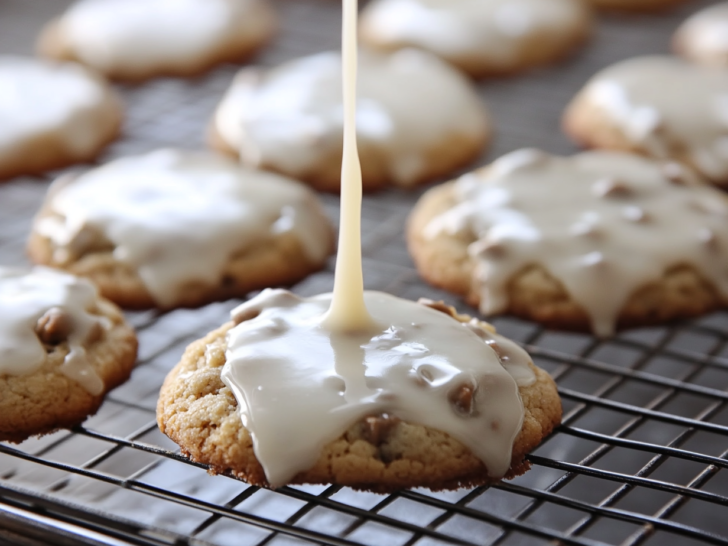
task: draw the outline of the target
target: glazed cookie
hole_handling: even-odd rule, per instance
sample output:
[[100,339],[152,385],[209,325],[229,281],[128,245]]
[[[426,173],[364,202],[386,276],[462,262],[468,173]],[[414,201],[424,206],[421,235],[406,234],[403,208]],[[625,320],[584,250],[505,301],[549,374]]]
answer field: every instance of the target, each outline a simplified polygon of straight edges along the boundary
[[520,475],[530,467],[525,457],[561,420],[561,406],[554,382],[547,373],[534,366],[528,354],[512,342],[496,334],[492,326],[459,314],[441,303],[408,301],[378,292],[364,293],[366,305],[376,323],[368,333],[333,333],[320,323],[331,302],[331,293],[304,299],[282,290],[267,291],[233,311],[231,321],[188,347],[181,361],[167,377],[161,391],[156,415],[161,430],[180,445],[183,454],[219,473],[226,473],[260,486],[275,487],[295,483],[330,483],[379,492],[422,486],[437,490],[484,484]]
[[728,201],[721,191],[701,183],[688,168],[620,152],[595,151],[564,158],[526,149],[506,155],[489,166],[427,192],[414,209],[408,227],[408,245],[421,275],[433,284],[462,296],[486,314],[509,313],[556,327],[592,331],[601,338],[612,335],[617,327],[649,324],[698,315],[725,305],[728,299]]
[[405,47],[417,47],[430,51],[474,76],[479,77],[512,73],[558,60],[574,50],[590,34],[592,26],[591,10],[583,0],[376,0],[366,6],[361,16],[360,35],[363,43],[376,49],[393,50]]
[[618,63],[596,74],[571,102],[564,116],[564,128],[576,141],[590,147],[632,151],[660,159],[678,160],[687,163],[715,184],[728,184],[728,147],[725,136],[728,131],[728,71],[718,69],[696,66],[676,58],[664,56],[649,56],[636,58]]
[[270,7],[262,0],[80,0],[58,19],[48,24],[39,38],[38,47],[41,54],[49,58],[78,61],[112,78],[136,81],[158,76],[192,76],[205,71],[220,63],[244,60],[270,39],[276,27],[276,18]]
[[635,12],[648,12],[659,11],[673,7],[686,2],[686,0],[584,0],[587,2],[600,9]]
[[276,175],[242,168],[230,158],[207,152],[189,152],[167,149],[140,156],[122,158],[72,179],[61,178],[52,188],[35,221],[29,243],[29,252],[34,262],[64,269],[91,279],[100,287],[102,295],[127,308],[198,306],[216,300],[242,296],[252,290],[295,282],[323,266],[333,247],[332,229],[315,195],[305,186]]
[[712,5],[696,13],[685,21],[678,29],[673,39],[674,48],[680,55],[693,62],[707,66],[728,67],[728,1]]
[[0,180],[26,174],[30,175],[80,162],[90,161],[96,157],[104,146],[118,135],[122,119],[121,104],[106,82],[80,66],[69,63],[60,64],[13,56],[0,56],[0,117],[2,124],[0,139]]
[[24,271],[0,267],[0,441],[19,442],[33,435],[49,433],[57,429],[75,426],[97,410],[103,400],[104,394],[128,379],[136,359],[137,341],[134,333],[116,306],[99,297],[97,290],[89,281],[42,267]]
[[[359,58],[357,132],[365,190],[376,189],[389,184],[409,187],[444,175],[476,158],[489,138],[489,121],[485,110],[474,88],[464,76],[432,55],[414,50],[403,50],[388,55],[362,51]],[[306,181],[318,189],[337,192],[340,186],[343,131],[341,55],[331,52],[295,60],[273,69],[246,68],[239,73],[217,109],[211,124],[210,141],[215,148],[231,154],[239,154],[244,164],[275,171]]]

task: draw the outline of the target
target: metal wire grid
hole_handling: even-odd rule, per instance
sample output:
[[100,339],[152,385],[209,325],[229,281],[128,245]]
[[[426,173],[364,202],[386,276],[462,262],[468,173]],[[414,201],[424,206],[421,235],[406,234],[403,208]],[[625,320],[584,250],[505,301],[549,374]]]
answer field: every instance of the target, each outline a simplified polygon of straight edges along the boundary
[[[0,443],[0,542],[67,544],[215,545],[319,543],[336,545],[525,544],[728,544],[728,472],[720,472],[728,463],[728,313],[718,313],[698,321],[629,332],[604,343],[588,336],[550,332],[526,322],[505,318],[494,321],[502,332],[525,344],[537,362],[556,377],[565,408],[563,424],[530,458],[534,468],[521,478],[492,487],[441,493],[417,490],[382,496],[336,487],[287,487],[272,493],[225,477],[212,477],[177,454],[175,446],[160,434],[153,419],[157,393],[165,374],[176,362],[186,344],[223,322],[235,301],[191,311],[128,314],[141,339],[141,358],[131,380],[110,395],[98,414],[78,428],[13,446]],[[668,16],[603,20],[596,44],[571,63],[517,79],[483,84],[480,88],[490,103],[500,133],[491,157],[526,144],[565,154],[572,147],[553,131],[561,108],[586,77],[604,64],[641,52],[665,50],[668,35],[686,10]],[[105,159],[165,145],[202,146],[202,128],[235,70],[224,67],[197,81],[160,80],[138,87],[120,88],[128,104],[126,135],[109,149]],[[402,233],[406,214],[418,195],[390,191],[365,198],[363,217],[365,278],[368,287],[412,298],[424,296],[456,303],[450,296],[421,284],[405,251]],[[279,0],[285,23],[280,39],[260,60],[265,64],[337,46],[340,10],[332,0]],[[51,178],[15,180],[0,187],[0,263],[21,263],[29,223]],[[10,13],[14,28],[38,26],[49,2],[12,0],[0,7],[0,49]],[[294,287],[305,295],[331,290],[332,266]],[[333,219],[339,214],[337,198],[322,196]]]

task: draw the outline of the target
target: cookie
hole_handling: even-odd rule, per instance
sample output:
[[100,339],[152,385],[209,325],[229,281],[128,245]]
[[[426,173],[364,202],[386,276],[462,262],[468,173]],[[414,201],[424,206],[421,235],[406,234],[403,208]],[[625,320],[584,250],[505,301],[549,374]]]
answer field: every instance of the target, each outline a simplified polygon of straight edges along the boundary
[[686,0],[584,0],[587,2],[600,9],[621,11],[630,12],[652,12],[665,10],[686,2]]
[[136,359],[137,341],[134,333],[117,307],[99,296],[97,290],[89,281],[39,266],[30,271],[0,267],[0,441],[20,442],[30,436],[49,433],[57,429],[75,426],[97,410],[107,392],[128,379]]
[[529,149],[510,153],[486,167],[429,191],[414,208],[408,226],[408,246],[420,273],[429,282],[461,296],[487,315],[507,313],[555,327],[576,330],[591,330],[600,337],[611,336],[617,328],[660,323],[669,320],[700,315],[725,305],[728,297],[728,202],[722,192],[700,181],[691,170],[676,163],[664,163],[622,152],[595,151],[564,158]]
[[[362,51],[359,58],[357,127],[358,147],[362,165],[364,190],[373,190],[388,185],[410,187],[443,176],[475,159],[488,141],[490,132],[488,116],[472,84],[460,73],[432,55],[414,50],[402,50],[389,55]],[[215,112],[210,129],[210,142],[214,148],[240,157],[245,165],[275,171],[304,181],[321,190],[337,192],[340,186],[343,135],[342,76],[340,53],[327,52],[295,60],[272,69],[246,68],[239,73]]]
[[678,29],[673,38],[673,45],[676,52],[688,60],[702,65],[723,68],[728,67],[728,2],[715,4],[697,12],[685,21]]
[[676,58],[664,56],[648,56],[626,60],[611,66],[596,74],[574,98],[565,112],[563,123],[566,132],[578,143],[591,147],[638,152],[658,159],[682,161],[691,166],[716,185],[728,184],[728,154],[726,150],[725,135],[728,130],[728,117],[720,114],[728,89],[728,72],[719,69],[696,66]]
[[0,141],[0,180],[22,175],[31,175],[77,163],[93,160],[105,146],[119,134],[122,120],[121,103],[106,82],[82,67],[71,63],[53,63],[29,58],[1,55],[0,60],[0,118],[2,122],[2,137]]
[[64,269],[94,281],[104,296],[126,308],[157,308],[194,307],[216,300],[242,296],[254,289],[292,283],[323,267],[333,247],[332,229],[315,194],[305,186],[276,175],[242,168],[232,159],[213,153],[165,149],[142,155],[119,159],[74,178],[61,178],[51,189],[41,211],[36,216],[28,248],[31,258],[37,263]]
[[418,0],[376,0],[368,4],[361,15],[360,32],[362,43],[374,48],[387,51],[408,47],[417,47],[431,52],[476,77],[494,76],[513,73],[556,61],[570,53],[590,35],[593,24],[591,10],[583,0]]
[[195,76],[221,63],[236,62],[247,59],[271,38],[277,25],[275,12],[262,0],[110,0],[80,0],[69,8],[63,15],[46,26],[39,37],[38,48],[40,54],[49,58],[77,61],[117,80],[139,81],[157,76]]
[[209,466],[211,472],[228,474],[259,486],[274,487],[297,483],[330,483],[379,492],[423,486],[436,490],[485,484],[522,474],[530,467],[525,457],[561,420],[561,406],[554,382],[518,345],[496,334],[491,326],[458,314],[441,303],[407,301],[379,292],[365,292],[366,306],[378,324],[370,333],[335,334],[319,324],[331,301],[331,293],[305,299],[281,290],[267,291],[233,311],[233,320],[188,347],[180,363],[168,374],[161,391],[156,415],[161,430],[180,445],[183,455]]

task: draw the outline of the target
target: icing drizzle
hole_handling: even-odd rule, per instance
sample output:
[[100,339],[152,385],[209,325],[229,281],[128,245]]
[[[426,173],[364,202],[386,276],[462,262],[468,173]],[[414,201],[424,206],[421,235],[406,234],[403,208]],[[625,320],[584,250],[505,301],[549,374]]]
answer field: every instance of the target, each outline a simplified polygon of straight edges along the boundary
[[47,359],[46,350],[36,330],[39,319],[51,310],[58,310],[68,322],[64,337],[69,347],[69,352],[60,368],[61,373],[80,384],[93,396],[103,393],[104,383],[88,361],[84,345],[95,330],[99,328],[108,329],[111,325],[109,320],[88,311],[98,303],[97,289],[88,281],[57,271],[37,266],[31,272],[0,267],[0,375],[28,375],[39,369]]
[[[297,473],[307,470],[317,461],[323,446],[339,437],[351,426],[367,416],[387,413],[406,421],[444,431],[472,450],[485,464],[491,477],[502,477],[510,466],[513,441],[521,429],[524,411],[517,387],[535,382],[528,355],[515,344],[479,326],[476,320],[466,325],[439,311],[380,292],[364,292],[366,305],[374,320],[385,325],[378,330],[359,333],[332,331],[321,326],[321,318],[330,305],[331,293],[304,299],[283,290],[268,290],[231,312],[234,319],[244,321],[228,332],[226,362],[221,377],[235,395],[244,426],[251,432],[256,454],[272,487],[288,483]],[[461,387],[471,388],[473,403],[466,408],[452,401]]]
[[40,219],[36,228],[56,245],[55,258],[60,264],[72,259],[101,238],[114,244],[114,258],[134,268],[155,300],[162,306],[172,306],[187,283],[200,282],[211,286],[219,284],[224,266],[234,254],[282,233],[294,233],[312,263],[321,263],[329,253],[331,242],[330,226],[314,194],[302,185],[276,175],[244,169],[228,158],[213,154],[165,149],[141,156],[118,159],[82,175],[69,184],[50,194],[49,206],[55,215]]
[[593,331],[600,336],[612,335],[620,312],[632,294],[645,285],[659,280],[669,268],[685,264],[693,266],[724,295],[728,297],[728,241],[723,237],[728,219],[728,203],[720,191],[700,183],[685,169],[676,164],[662,164],[639,156],[615,152],[589,152],[566,158],[552,156],[536,150],[525,149],[504,156],[487,168],[463,176],[455,183],[456,205],[431,221],[425,228],[425,237],[433,238],[442,233],[471,232],[477,239],[468,249],[477,263],[476,274],[481,293],[481,312],[488,314],[503,312],[508,308],[507,283],[527,266],[540,264],[563,284],[569,294],[591,318]]

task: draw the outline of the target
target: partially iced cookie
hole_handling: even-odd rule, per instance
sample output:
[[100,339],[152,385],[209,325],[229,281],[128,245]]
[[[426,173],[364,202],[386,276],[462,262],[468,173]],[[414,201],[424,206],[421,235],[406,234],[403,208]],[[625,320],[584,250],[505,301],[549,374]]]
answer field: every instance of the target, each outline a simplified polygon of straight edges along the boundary
[[427,192],[415,208],[409,222],[408,243],[419,272],[428,281],[466,298],[485,314],[509,313],[557,327],[592,331],[600,337],[611,336],[618,327],[660,323],[671,319],[695,316],[728,304],[728,199],[718,190],[701,182],[690,170],[675,163],[665,163],[622,152],[593,151],[566,158],[528,149],[506,155],[488,166]]
[[20,442],[30,436],[76,425],[95,412],[103,401],[104,394],[128,378],[135,362],[137,346],[135,334],[117,307],[99,296],[97,290],[89,281],[46,268],[23,270],[0,267],[0,441]]
[[105,81],[78,65],[70,63],[54,63],[21,57],[0,55],[0,180],[26,174],[34,174],[94,159],[106,145],[118,135],[122,120],[121,103]]
[[[490,125],[486,111],[472,84],[460,73],[432,55],[414,50],[402,50],[391,54],[361,52],[359,61],[357,127],[364,190],[372,190],[388,185],[411,187],[447,174],[476,158],[490,138]],[[295,60],[272,69],[246,68],[239,73],[217,109],[211,125],[210,140],[215,148],[240,157],[245,165],[276,171],[304,181],[323,191],[338,191],[340,184],[343,124],[341,55],[331,51]]]
[[276,487],[292,483],[331,483],[380,492],[423,486],[436,490],[485,484],[522,474],[531,466],[524,458],[561,420],[561,406],[554,382],[546,372],[534,366],[528,354],[512,342],[496,334],[492,326],[459,314],[441,303],[408,301],[380,292],[365,292],[364,301],[375,323],[370,331],[334,333],[320,322],[331,302],[331,293],[304,299],[282,290],[266,291],[233,311],[231,321],[188,347],[180,363],[169,373],[161,390],[157,411],[158,426],[193,460],[209,465],[212,472],[227,473],[256,485]]
[[728,67],[728,1],[712,5],[697,12],[687,19],[679,28],[675,34],[673,40],[674,49],[682,56],[691,61],[702,65],[719,67],[724,68]]
[[242,296],[255,289],[292,283],[323,267],[333,248],[333,231],[318,200],[311,190],[299,183],[273,174],[243,168],[230,158],[208,152],[194,152],[166,149],[143,155],[119,159],[74,178],[59,180],[51,189],[42,209],[36,217],[29,243],[29,253],[35,262],[61,268],[93,280],[105,296],[126,308],[197,306],[216,300]]
[[564,129],[578,142],[590,147],[632,151],[660,159],[678,160],[687,163],[713,182],[720,185],[728,184],[728,70],[697,66],[676,58],[665,56],[647,56],[622,61],[599,72],[591,79],[572,101],[564,115]]
[[378,49],[393,50],[405,47],[419,47],[437,55],[476,77],[508,74],[555,61],[569,54],[590,34],[592,26],[591,10],[583,0],[376,0],[367,5],[361,16],[360,33],[363,43]]
[[48,24],[39,39],[38,47],[41,54],[49,58],[78,61],[112,78],[137,81],[157,76],[190,76],[198,74],[220,63],[240,61],[247,58],[270,39],[276,27],[276,16],[265,0],[80,0],[69,8],[61,17]]

